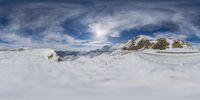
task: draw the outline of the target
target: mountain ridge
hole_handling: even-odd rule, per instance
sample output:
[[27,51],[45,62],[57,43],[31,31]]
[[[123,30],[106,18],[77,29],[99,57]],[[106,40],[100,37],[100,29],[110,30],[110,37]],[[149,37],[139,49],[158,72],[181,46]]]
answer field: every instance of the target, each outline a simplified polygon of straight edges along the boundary
[[148,49],[155,50],[160,50],[177,49],[190,50],[194,49],[191,43],[189,43],[189,42],[178,39],[172,38],[155,38],[147,36],[145,36],[141,35],[143,36],[138,36],[134,38],[130,39],[127,42],[120,44],[124,46],[121,47],[122,50],[136,51],[140,51]]

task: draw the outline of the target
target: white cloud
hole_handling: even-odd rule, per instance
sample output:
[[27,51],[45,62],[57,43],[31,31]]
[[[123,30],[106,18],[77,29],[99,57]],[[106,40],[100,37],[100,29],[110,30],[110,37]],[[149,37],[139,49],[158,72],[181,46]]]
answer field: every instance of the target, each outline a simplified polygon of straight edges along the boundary
[[[164,22],[171,22],[177,25],[178,25],[179,29],[177,31],[181,34],[188,36],[192,34],[194,34],[200,37],[200,31],[198,27],[193,24],[190,19],[195,15],[195,17],[197,13],[196,12],[200,9],[194,9],[195,7],[188,9],[187,9],[179,4],[184,3],[185,3],[185,1],[179,2],[161,2],[157,1],[159,2],[148,3],[150,2],[131,2],[127,3],[121,2],[108,4],[106,5],[113,7],[112,10],[112,14],[109,13],[111,12],[107,12],[105,11],[101,12],[95,16],[91,16],[90,18],[85,19],[85,20],[84,24],[88,25],[89,29],[89,31],[93,33],[95,38],[100,39],[105,38],[108,36],[114,37],[118,37],[122,31],[131,29],[136,28],[136,29],[142,27],[146,25],[158,25],[163,23]],[[194,11],[191,13],[190,9]],[[193,14],[193,15],[189,15],[189,14]],[[177,33],[172,33],[175,34]]]
[[124,12],[119,12],[113,16],[112,15],[108,16],[98,16],[98,18],[93,18],[93,20],[89,20],[89,22],[87,22],[89,27],[89,31],[91,31],[96,37],[97,38],[105,38],[106,36],[117,37],[120,35],[120,32],[134,28],[138,28],[146,25],[153,24],[157,24],[160,22],[164,21],[168,21],[171,16],[164,13],[160,13],[152,11],[147,12],[145,13],[141,11],[130,11],[132,10]]
[[[110,44],[108,37],[119,37],[122,31],[123,31],[135,28],[140,28],[147,25],[158,25],[168,21],[178,25],[179,29],[174,33],[155,33],[155,36],[170,36],[179,37],[185,40],[189,34],[194,34],[200,37],[199,28],[198,26],[195,26],[191,20],[198,10],[194,7],[190,9],[186,9],[185,7],[179,6],[177,2],[159,2],[159,1],[151,3],[147,2],[141,2],[137,1],[133,2],[110,1],[106,2],[96,1],[90,1],[94,3],[94,4],[90,6],[85,6],[80,4],[70,3],[31,3],[15,4],[7,6],[0,8],[0,15],[4,15],[6,13],[10,21],[8,27],[7,25],[4,29],[0,29],[0,34],[2,38],[8,41],[14,41],[19,44],[24,45],[36,45],[40,46],[43,45],[47,46],[56,45],[67,45],[65,46],[73,45],[77,45],[100,46]],[[64,21],[73,19],[75,18],[77,25],[83,25],[88,28],[87,31],[92,33],[92,38],[85,40],[81,40],[76,38],[69,35],[62,26]],[[21,36],[20,31],[26,28],[33,30],[37,30],[40,28],[44,28],[44,31],[37,33],[33,36],[37,35],[41,36],[39,40],[35,40],[32,36]],[[192,14],[191,16],[187,14]]]
[[175,33],[167,32],[156,32],[158,33],[154,33],[154,35],[156,38],[160,38],[164,37],[168,38],[167,37],[180,39],[183,40],[185,40],[188,36],[184,34],[180,34],[176,33],[175,35]]
[[[42,3],[28,3],[26,4],[13,5],[8,9],[12,9],[8,13],[7,15],[10,20],[9,25],[2,29],[0,29],[1,38],[6,41],[12,42],[16,45],[31,46],[40,46],[42,45],[47,46],[51,46],[51,44],[56,44],[56,45],[60,44],[68,46],[68,44],[79,43],[81,42],[81,40],[73,38],[73,37],[64,32],[64,30],[62,26],[61,25],[66,19],[71,18],[82,13],[81,9],[73,9],[77,7],[79,8],[79,5],[68,4],[64,4],[58,3],[60,4]],[[28,35],[30,33],[24,33],[28,36],[24,37],[20,32],[24,29],[28,29],[26,28],[33,30],[38,30],[38,28],[42,28],[46,29],[43,32],[34,34],[33,36],[37,36],[38,35],[43,37],[37,37],[42,39],[38,40],[32,38],[34,37]],[[6,10],[2,8],[1,10],[0,8],[0,12]]]

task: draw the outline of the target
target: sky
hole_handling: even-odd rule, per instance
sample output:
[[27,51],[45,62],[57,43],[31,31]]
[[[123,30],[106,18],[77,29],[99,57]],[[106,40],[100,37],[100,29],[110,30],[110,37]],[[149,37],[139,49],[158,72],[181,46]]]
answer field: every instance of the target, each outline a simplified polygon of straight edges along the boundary
[[169,37],[176,38],[187,41],[195,43],[200,43],[200,1],[198,0],[136,0],[0,0],[0,46],[29,47],[47,47],[61,49],[73,49],[80,48],[89,49],[101,47],[105,45],[110,45],[124,41],[139,35],[146,35],[158,38],[161,37]]

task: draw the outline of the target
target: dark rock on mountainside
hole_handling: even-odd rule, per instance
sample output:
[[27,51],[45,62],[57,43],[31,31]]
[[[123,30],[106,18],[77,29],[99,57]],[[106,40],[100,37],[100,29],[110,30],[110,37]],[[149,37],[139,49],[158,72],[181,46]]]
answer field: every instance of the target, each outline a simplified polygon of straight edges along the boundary
[[173,48],[183,48],[182,44],[178,41],[174,40],[174,43],[172,45]]
[[160,38],[156,40],[156,43],[152,43],[152,49],[155,49],[164,50],[168,48],[169,44],[166,39],[162,38]]
[[124,48],[123,46],[122,50],[142,50],[147,49],[162,50],[177,48],[183,48],[188,49],[192,48],[192,45],[190,43],[176,39],[170,38],[160,38],[156,39],[148,37],[143,36],[139,36],[126,42]]
[[[147,39],[143,38],[139,41],[138,42],[137,44],[136,41],[136,40],[140,38],[141,37],[137,37],[131,41],[131,45],[126,49],[129,50],[138,50],[144,48],[149,48],[151,45],[150,41]],[[125,49],[125,48],[124,47],[124,49]]]

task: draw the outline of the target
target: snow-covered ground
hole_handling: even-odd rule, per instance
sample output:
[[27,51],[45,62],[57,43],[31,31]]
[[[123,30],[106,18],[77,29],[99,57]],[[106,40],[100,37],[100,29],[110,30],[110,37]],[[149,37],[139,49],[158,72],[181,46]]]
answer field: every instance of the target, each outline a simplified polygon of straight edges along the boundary
[[64,61],[58,62],[54,60],[48,59],[48,56],[53,54],[53,57],[57,57],[54,50],[50,49],[29,49],[22,51],[0,51],[0,100],[200,100],[200,54],[198,53],[178,55],[160,55],[138,52],[127,52],[117,51],[109,53],[104,53],[97,56],[78,56],[74,59],[68,58]]

